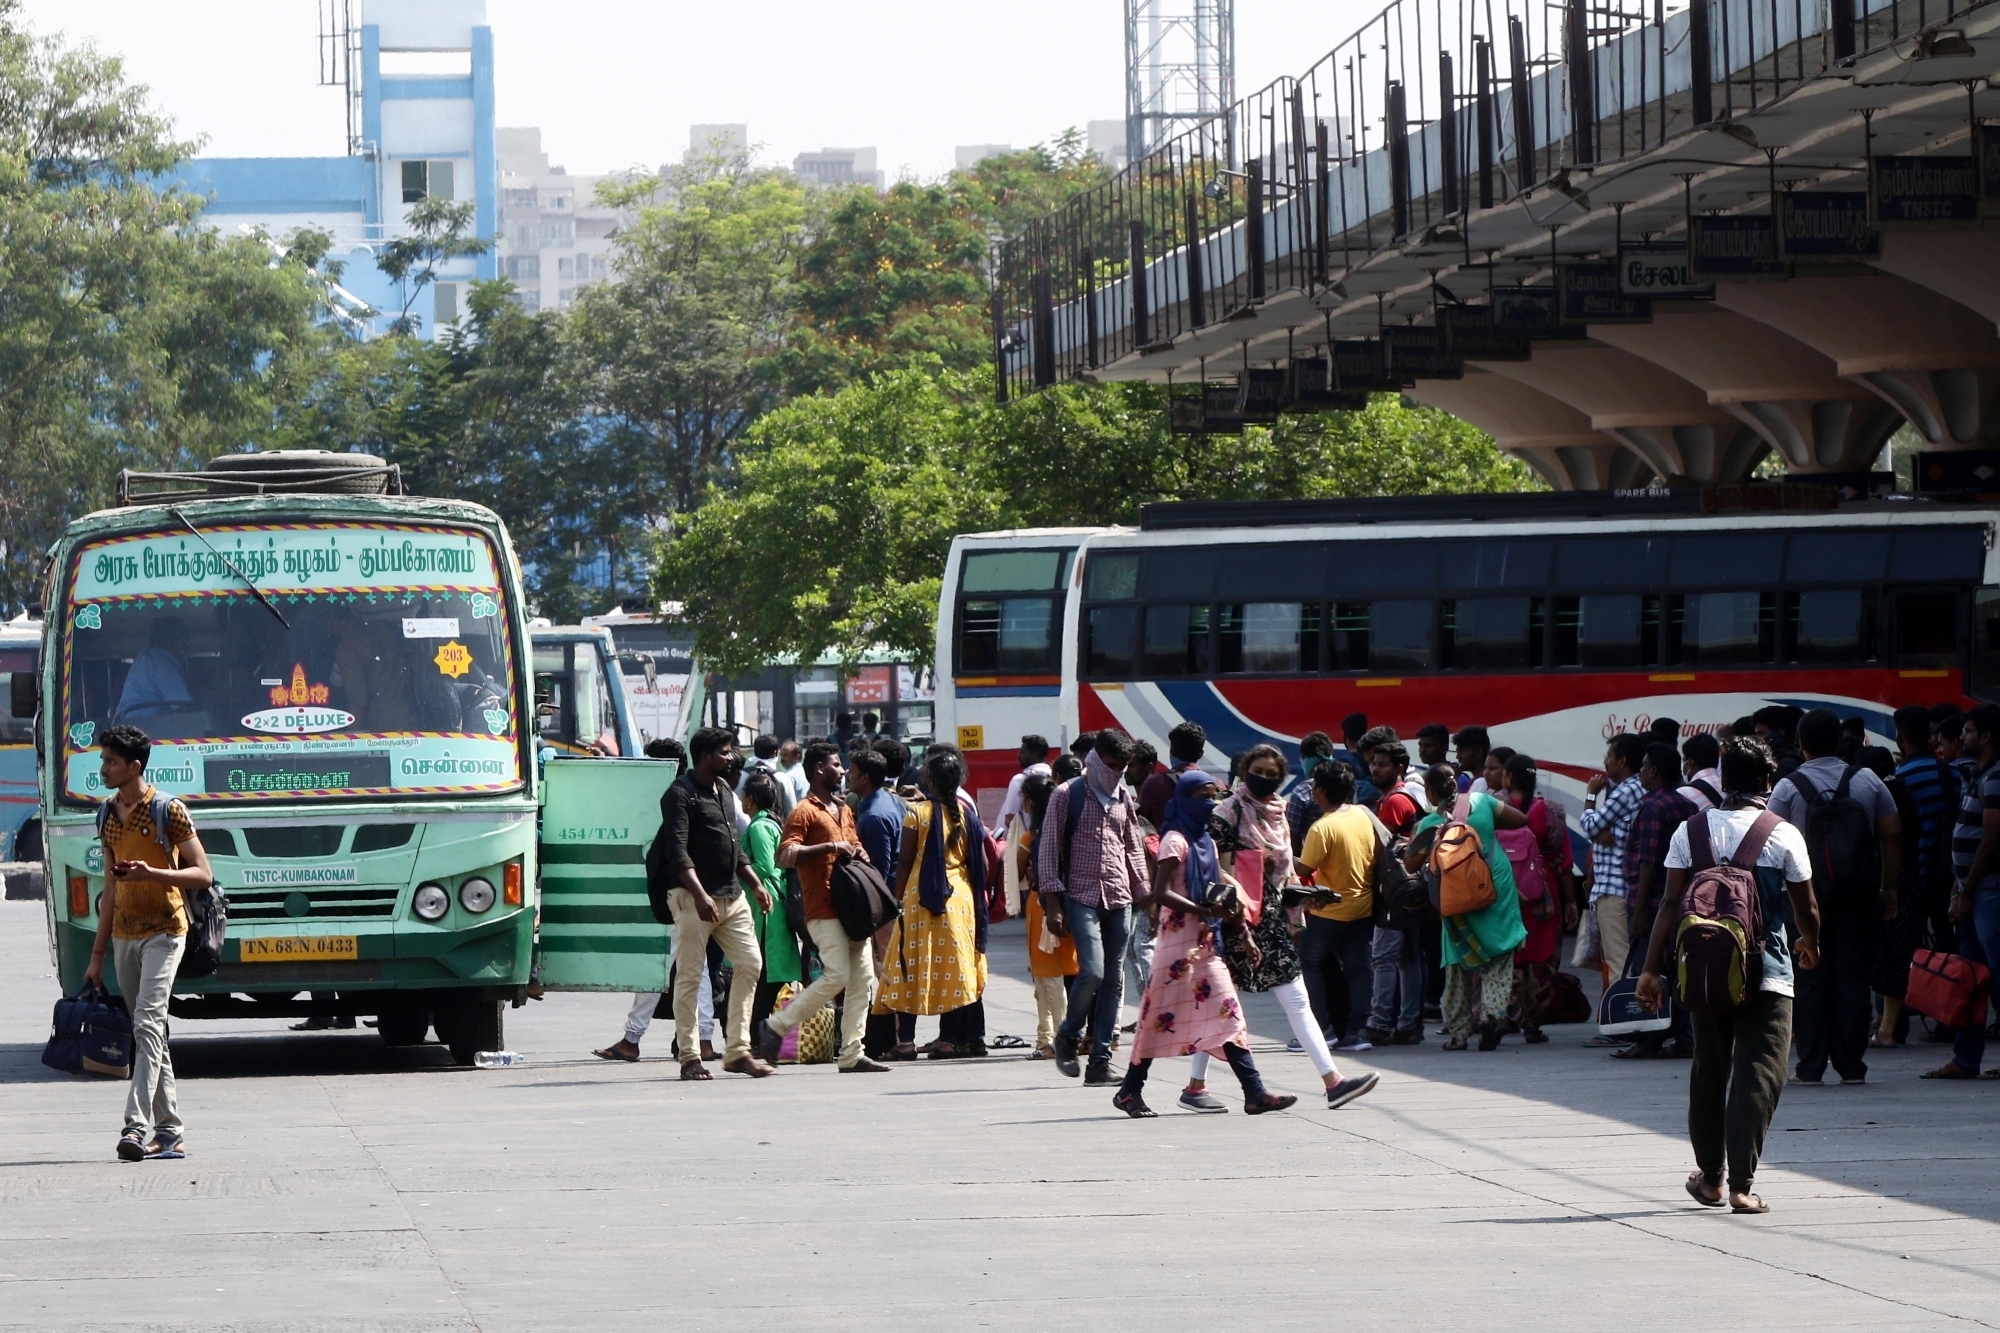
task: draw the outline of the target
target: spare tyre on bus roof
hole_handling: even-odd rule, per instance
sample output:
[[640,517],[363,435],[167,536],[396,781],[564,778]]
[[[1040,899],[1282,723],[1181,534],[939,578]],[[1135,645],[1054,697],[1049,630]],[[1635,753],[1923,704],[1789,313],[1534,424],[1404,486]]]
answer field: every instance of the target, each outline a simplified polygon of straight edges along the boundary
[[406,495],[399,467],[374,454],[320,450],[277,450],[217,455],[198,473],[120,471],[118,486],[120,504],[137,504],[214,497],[297,494]]

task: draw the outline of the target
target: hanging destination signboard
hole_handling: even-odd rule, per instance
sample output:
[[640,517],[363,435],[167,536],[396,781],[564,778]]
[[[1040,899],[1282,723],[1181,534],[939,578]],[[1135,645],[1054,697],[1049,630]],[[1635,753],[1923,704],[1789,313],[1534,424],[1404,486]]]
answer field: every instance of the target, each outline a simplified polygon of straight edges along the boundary
[[1781,196],[1781,243],[1785,257],[1808,259],[1872,259],[1881,256],[1881,234],[1870,222],[1867,194],[1861,192],[1801,191]]
[[1716,291],[1712,283],[1696,279],[1690,266],[1688,244],[1683,240],[1627,243],[1622,247],[1619,262],[1620,287],[1627,295],[1681,299],[1713,299]]
[[1555,287],[1496,287],[1492,295],[1494,325],[1498,332],[1538,339],[1588,339],[1587,328],[1579,323],[1567,322],[1562,318],[1560,296]]
[[1406,386],[1406,377],[1390,375],[1386,370],[1381,339],[1335,340],[1330,346],[1333,363],[1334,390],[1343,393],[1366,392],[1395,392]]
[[1446,349],[1440,330],[1433,326],[1385,327],[1383,334],[1386,371],[1395,377],[1458,379],[1464,376],[1463,360]]
[[1506,361],[1528,361],[1532,355],[1532,343],[1527,337],[1512,333],[1502,333],[1495,326],[1493,307],[1485,305],[1443,306],[1436,316],[1447,351],[1463,360]]
[[1564,263],[1557,268],[1562,317],[1566,321],[1589,323],[1633,323],[1651,321],[1650,298],[1628,295],[1622,291],[1619,267],[1615,262]]
[[1690,267],[1696,276],[1708,279],[1782,278],[1789,275],[1789,266],[1778,252],[1774,222],[1768,214],[1720,216],[1696,216],[1690,219]]
[[1875,157],[1871,163],[1870,199],[1875,225],[1898,229],[1939,228],[1976,225],[1979,217],[1979,189],[1977,163],[1972,156],[1925,155]]

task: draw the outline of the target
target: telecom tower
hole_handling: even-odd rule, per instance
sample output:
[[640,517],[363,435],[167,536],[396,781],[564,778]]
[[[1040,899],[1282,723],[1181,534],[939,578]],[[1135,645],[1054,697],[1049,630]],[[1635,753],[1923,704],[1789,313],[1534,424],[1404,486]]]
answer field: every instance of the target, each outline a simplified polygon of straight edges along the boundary
[[1220,115],[1233,103],[1235,67],[1233,0],[1125,0],[1127,156],[1134,163],[1183,127]]

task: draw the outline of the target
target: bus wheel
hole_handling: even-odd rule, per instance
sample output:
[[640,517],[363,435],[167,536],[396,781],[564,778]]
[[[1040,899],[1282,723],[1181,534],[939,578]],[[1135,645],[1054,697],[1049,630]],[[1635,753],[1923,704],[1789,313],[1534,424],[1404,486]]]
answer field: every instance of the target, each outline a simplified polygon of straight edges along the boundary
[[455,997],[438,1007],[436,1016],[440,1039],[448,1046],[455,1063],[461,1066],[472,1066],[476,1052],[503,1050],[504,1042],[503,1002],[467,996],[462,998]]
[[428,1006],[420,1000],[384,1008],[378,1015],[378,1031],[386,1044],[393,1047],[420,1046],[425,1040],[431,1024],[431,1016]]

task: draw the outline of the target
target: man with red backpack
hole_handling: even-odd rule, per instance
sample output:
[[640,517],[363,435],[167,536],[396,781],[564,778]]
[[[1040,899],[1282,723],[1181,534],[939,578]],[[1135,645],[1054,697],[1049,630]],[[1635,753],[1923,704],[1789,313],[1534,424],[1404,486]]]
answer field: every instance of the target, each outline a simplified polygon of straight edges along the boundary
[[1672,836],[1663,903],[1657,913],[1635,999],[1656,1013],[1666,996],[1661,970],[1671,962],[1678,1000],[1691,1010],[1695,1047],[1689,1094],[1689,1132],[1698,1167],[1684,1187],[1699,1204],[1747,1214],[1769,1211],[1751,1188],[1766,1132],[1782,1091],[1791,1032],[1794,983],[1792,944],[1785,925],[1787,899],[1797,928],[1796,957],[1801,969],[1818,967],[1818,913],[1805,841],[1797,829],[1764,807],[1775,765],[1768,747],[1756,738],[1737,736],[1724,743],[1721,757],[1724,803],[1693,817]]

